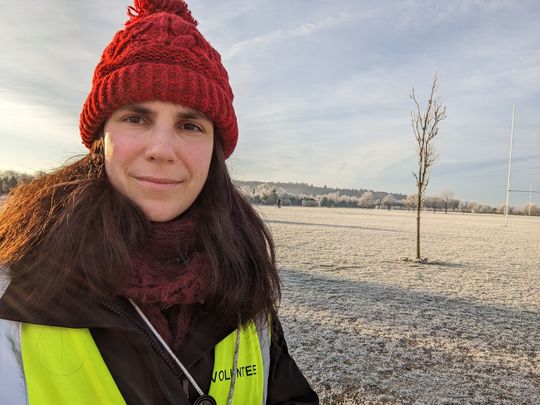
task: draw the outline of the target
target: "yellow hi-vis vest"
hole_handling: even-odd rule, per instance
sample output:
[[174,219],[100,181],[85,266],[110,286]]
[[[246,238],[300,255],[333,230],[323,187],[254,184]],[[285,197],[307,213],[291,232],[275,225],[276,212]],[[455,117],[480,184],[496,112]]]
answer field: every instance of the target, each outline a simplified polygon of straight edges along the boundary
[[[15,390],[25,389],[26,393],[12,392],[13,397],[21,398],[26,397],[25,403],[30,405],[89,404],[126,404],[96,346],[89,330],[39,325],[0,320],[0,330],[11,331],[13,336],[4,334],[12,348],[13,354],[22,360],[22,374],[25,387],[2,387],[2,389]],[[252,320],[238,330],[240,334],[236,379],[232,404],[265,404],[267,390],[269,367],[269,344],[270,336],[268,327],[258,328]],[[218,405],[226,405],[232,376],[237,329],[228,336],[215,346],[214,369],[211,378],[210,393],[216,400]],[[16,335],[20,337],[20,346],[17,348]],[[6,327],[2,328],[2,323],[11,323]],[[2,333],[0,333],[0,345],[2,342]],[[0,346],[0,353],[4,351]]]

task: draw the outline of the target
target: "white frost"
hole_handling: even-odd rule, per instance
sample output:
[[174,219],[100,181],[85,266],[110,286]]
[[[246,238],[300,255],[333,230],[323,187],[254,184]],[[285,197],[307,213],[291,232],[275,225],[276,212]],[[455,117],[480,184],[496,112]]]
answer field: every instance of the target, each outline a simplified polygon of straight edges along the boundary
[[283,284],[283,297],[280,312],[291,353],[325,404],[540,404],[540,217],[511,217],[506,228],[503,217],[494,215],[424,213],[422,221],[422,256],[427,256],[431,264],[424,265],[402,260],[415,257],[415,220],[413,212],[401,211],[284,207],[259,207],[274,235]]

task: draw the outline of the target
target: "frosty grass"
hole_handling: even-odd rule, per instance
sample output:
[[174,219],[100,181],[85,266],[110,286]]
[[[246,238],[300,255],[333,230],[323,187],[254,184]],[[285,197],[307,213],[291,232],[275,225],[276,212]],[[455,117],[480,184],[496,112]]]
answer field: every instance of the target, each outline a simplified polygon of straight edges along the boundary
[[415,218],[413,212],[379,210],[284,207],[258,207],[274,235],[283,285],[283,295],[280,314],[291,352],[324,404],[540,404],[540,217],[511,217],[506,228],[502,216],[453,213],[424,213],[422,223],[422,256],[427,257],[429,265],[414,263],[415,245]]

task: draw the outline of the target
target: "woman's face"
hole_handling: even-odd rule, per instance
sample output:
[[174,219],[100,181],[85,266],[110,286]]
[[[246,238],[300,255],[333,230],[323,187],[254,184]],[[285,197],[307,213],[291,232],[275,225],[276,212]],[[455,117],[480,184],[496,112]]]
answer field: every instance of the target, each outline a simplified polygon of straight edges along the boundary
[[156,101],[148,101],[124,106],[116,110],[105,123],[104,134],[105,169],[109,180],[115,188],[139,206],[150,221],[163,222],[173,219],[188,209],[198,196],[206,181],[212,156],[214,131],[213,124],[204,114],[186,107],[168,102]]

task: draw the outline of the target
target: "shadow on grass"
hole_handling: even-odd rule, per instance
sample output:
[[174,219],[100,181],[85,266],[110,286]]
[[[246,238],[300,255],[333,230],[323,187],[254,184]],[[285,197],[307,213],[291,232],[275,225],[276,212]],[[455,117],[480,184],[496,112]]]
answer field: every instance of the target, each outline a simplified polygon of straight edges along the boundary
[[330,224],[317,223],[303,222],[283,221],[279,220],[266,220],[265,223],[271,223],[291,225],[301,226],[324,227],[334,228],[355,229],[371,230],[387,232],[398,233],[412,233],[408,231],[387,228],[368,227],[352,225]]
[[[540,313],[508,306],[491,304],[485,304],[472,300],[456,298],[383,284],[354,281],[340,278],[336,276],[284,268],[280,272],[284,286],[284,295],[300,292],[303,298],[304,303],[309,303],[311,308],[335,312],[342,315],[344,309],[340,300],[335,298],[343,297],[345,301],[364,308],[376,303],[378,308],[382,311],[394,308],[398,305],[405,308],[410,307],[416,313],[424,308],[437,311],[438,313],[450,315],[462,315],[466,314],[468,319],[475,319],[483,324],[489,324],[489,318],[505,319],[509,328],[517,320],[528,320],[540,326]],[[450,267],[460,267],[461,265],[452,263],[438,262],[438,265]],[[540,346],[540,327],[537,331],[538,338],[537,342]],[[331,300],[325,299],[328,295],[333,298]]]
[[306,374],[321,393],[322,404],[339,404],[347,395],[359,401],[366,396],[366,404],[390,403],[394,404],[423,403],[438,404],[501,403],[537,404],[540,397],[540,313],[502,305],[495,305],[376,283],[345,280],[334,276],[282,268],[284,302],[282,306],[286,315],[281,319],[289,335],[294,335],[291,346],[298,345],[297,353],[306,367]]
[[426,258],[420,259],[422,260],[417,260],[409,258],[402,258],[399,260],[392,261],[386,260],[381,261],[384,262],[388,262],[392,263],[399,262],[404,262],[410,265],[410,267],[420,268],[426,266],[435,266],[447,268],[464,268],[465,264],[433,260]]

